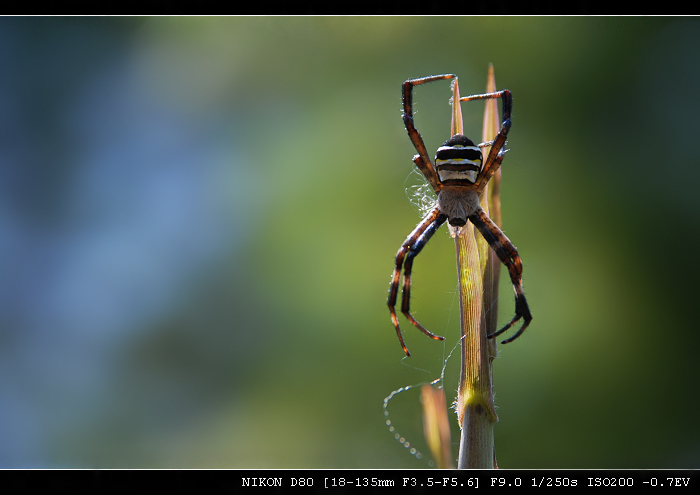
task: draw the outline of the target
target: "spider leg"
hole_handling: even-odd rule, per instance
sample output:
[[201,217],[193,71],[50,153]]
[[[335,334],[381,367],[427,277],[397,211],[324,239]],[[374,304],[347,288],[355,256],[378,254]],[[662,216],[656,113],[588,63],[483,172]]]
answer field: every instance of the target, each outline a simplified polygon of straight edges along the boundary
[[508,343],[514,340],[522,334],[529,324],[532,318],[523,290],[522,281],[522,261],[515,247],[507,237],[482,209],[480,209],[468,218],[474,224],[502,262],[508,269],[515,293],[515,315],[507,325],[487,337],[491,338],[501,334],[513,326],[518,320],[523,319],[523,324],[513,336],[503,341],[502,344]]
[[477,194],[481,195],[484,189],[490,180],[500,167],[502,163],[506,150],[502,149],[497,155],[492,162],[486,162],[484,167],[479,175],[476,182],[475,187]]
[[500,166],[505,152],[503,149],[507,138],[508,132],[511,126],[512,99],[512,95],[510,91],[506,89],[498,92],[467,96],[459,99],[462,101],[470,101],[484,99],[501,98],[503,118],[500,131],[492,142],[490,150],[488,155],[484,161],[484,165],[475,185],[478,193],[480,194],[490,179]]
[[410,313],[410,299],[411,279],[413,259],[417,256],[433,235],[438,229],[448,218],[444,215],[439,215],[420,236],[409,250],[404,261],[404,282],[401,311],[408,320],[421,331],[432,338],[444,341],[444,337],[440,337],[432,333],[423,327]]
[[414,159],[414,161],[433,188],[438,193],[441,187],[438,176],[428,154],[423,140],[420,134],[415,127],[413,117],[412,91],[414,86],[438,80],[451,79],[457,77],[452,74],[446,74],[442,75],[432,76],[422,78],[406,80],[403,84],[403,108],[404,106],[403,118],[406,129],[411,140],[418,153]]
[[[502,98],[503,104],[503,117],[504,121],[510,118],[511,113],[512,109],[512,95],[509,89],[499,91],[490,93],[470,95],[470,96],[461,97],[459,101],[472,101],[477,100],[498,98]],[[439,77],[438,75],[433,77]]]
[[436,194],[439,194],[442,185],[438,182],[433,183],[429,178],[431,173],[435,173],[430,162],[427,164],[419,154],[415,154],[413,158],[415,164],[421,172],[426,178],[432,187]]
[[397,253],[387,302],[390,312],[392,322],[396,330],[399,341],[406,355],[411,356],[403,339],[395,309],[398,293],[402,268],[405,270],[402,304],[402,312],[411,323],[424,333],[434,339],[441,340],[445,339],[430,332],[417,322],[410,313],[409,308],[410,283],[413,258],[417,255],[439,227],[446,221],[447,217],[441,213],[436,207],[422,220],[406,239]]

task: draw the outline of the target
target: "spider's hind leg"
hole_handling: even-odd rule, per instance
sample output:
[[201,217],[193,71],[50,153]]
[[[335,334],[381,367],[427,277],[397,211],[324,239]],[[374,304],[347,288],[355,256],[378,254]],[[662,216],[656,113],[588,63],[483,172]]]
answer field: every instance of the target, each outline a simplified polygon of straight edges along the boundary
[[509,90],[506,89],[492,93],[473,95],[460,98],[460,101],[468,101],[490,99],[501,98],[503,103],[502,112],[503,113],[501,125],[499,132],[490,144],[491,148],[487,156],[484,157],[484,163],[482,171],[479,175],[476,185],[477,192],[481,193],[490,179],[500,167],[505,152],[504,147],[511,124],[512,100],[512,95]]
[[414,156],[414,161],[435,191],[439,191],[440,185],[439,179],[426,148],[423,139],[414,124],[413,97],[413,88],[418,85],[440,80],[457,78],[452,74],[439,75],[407,80],[403,83],[402,89],[403,109],[403,120],[408,134],[420,158],[418,162]]

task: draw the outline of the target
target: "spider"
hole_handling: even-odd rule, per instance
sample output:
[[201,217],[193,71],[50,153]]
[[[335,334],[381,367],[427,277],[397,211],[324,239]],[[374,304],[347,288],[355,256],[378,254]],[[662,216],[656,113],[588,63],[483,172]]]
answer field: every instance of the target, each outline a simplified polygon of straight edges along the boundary
[[[496,92],[462,97],[459,101],[465,101],[502,98],[503,118],[500,130],[493,141],[477,145],[463,134],[455,134],[436,150],[435,163],[431,162],[422,138],[414,124],[412,104],[413,87],[428,82],[457,78],[453,73],[406,80],[402,85],[404,123],[409,136],[418,153],[413,157],[413,161],[437,194],[437,199],[432,209],[408,236],[397,253],[389,291],[388,304],[392,321],[405,354],[410,356],[401,332],[395,308],[397,300],[402,267],[404,271],[401,311],[412,325],[436,341],[445,339],[425,329],[411,314],[409,305],[413,261],[441,225],[447,220],[458,236],[468,220],[475,226],[508,270],[515,293],[515,315],[505,327],[487,336],[492,338],[506,331],[522,318],[523,323],[515,334],[501,343],[512,342],[524,332],[532,318],[522,287],[522,262],[514,245],[479,205],[479,198],[488,182],[501,165],[505,152],[504,147],[511,124],[512,94],[506,89]],[[490,145],[491,148],[484,162],[480,147]]]

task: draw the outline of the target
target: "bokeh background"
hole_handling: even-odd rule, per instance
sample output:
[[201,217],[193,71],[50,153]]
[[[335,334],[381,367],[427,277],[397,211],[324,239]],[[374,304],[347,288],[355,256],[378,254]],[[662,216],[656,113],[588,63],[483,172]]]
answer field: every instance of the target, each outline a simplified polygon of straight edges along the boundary
[[[513,125],[503,166],[502,200],[505,231],[518,247],[524,261],[524,284],[535,320],[522,339],[501,348],[494,370],[497,410],[496,445],[501,468],[700,468],[700,386],[697,252],[700,239],[699,154],[700,19],[692,18],[422,17],[84,18],[0,18],[0,467],[287,468],[429,468],[429,455],[422,437],[418,387],[393,396],[388,408],[393,425],[423,456],[412,455],[387,428],[381,404],[393,390],[437,379],[444,370],[448,402],[456,393],[458,366],[458,309],[454,246],[444,228],[425,249],[415,264],[413,309],[425,326],[448,338],[443,345],[403,325],[412,357],[404,360],[385,303],[394,254],[420,217],[405,191],[417,182],[411,161],[414,151],[402,124],[400,88],[404,79],[449,72],[459,75],[462,95],[484,91],[488,63],[494,63],[497,86],[514,94]],[[449,136],[449,83],[435,83],[416,89],[416,123],[432,151]],[[479,139],[482,103],[464,104],[466,132]],[[506,279],[502,280],[501,322],[512,316],[512,292]]]

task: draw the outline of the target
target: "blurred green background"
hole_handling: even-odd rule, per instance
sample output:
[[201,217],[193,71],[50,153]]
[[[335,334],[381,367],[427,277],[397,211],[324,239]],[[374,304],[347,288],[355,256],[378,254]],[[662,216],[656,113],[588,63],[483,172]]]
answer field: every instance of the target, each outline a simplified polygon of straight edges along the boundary
[[[405,190],[418,182],[411,170],[414,151],[401,120],[400,87],[404,79],[448,72],[459,75],[462,95],[484,91],[488,63],[494,63],[497,86],[514,92],[514,109],[502,184],[504,229],[523,257],[525,290],[535,319],[522,339],[501,348],[495,367],[497,458],[503,468],[696,468],[700,466],[698,287],[697,247],[700,222],[698,139],[700,21],[695,18],[312,17],[194,18],[0,18],[0,412],[0,467],[280,468],[425,468],[430,458],[422,436],[418,388],[396,395],[389,404],[390,421],[424,457],[413,456],[386,427],[382,402],[394,389],[437,379],[459,336],[454,246],[443,228],[415,262],[413,305],[417,317],[446,343],[429,340],[401,319],[412,358],[404,359],[385,305],[394,254],[420,218]],[[416,122],[431,152],[449,136],[449,84],[437,82],[416,89]],[[479,139],[483,103],[464,104],[466,133]],[[455,352],[444,370],[448,402],[456,395],[459,352]],[[500,321],[511,317],[514,300],[507,279],[501,281]],[[453,429],[455,458],[459,434]]]

